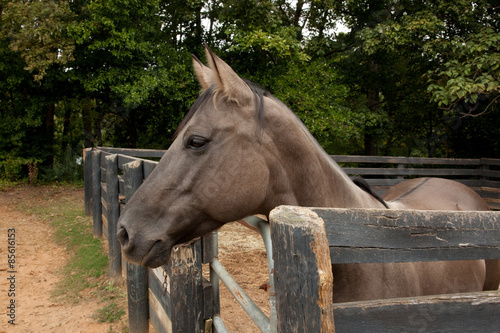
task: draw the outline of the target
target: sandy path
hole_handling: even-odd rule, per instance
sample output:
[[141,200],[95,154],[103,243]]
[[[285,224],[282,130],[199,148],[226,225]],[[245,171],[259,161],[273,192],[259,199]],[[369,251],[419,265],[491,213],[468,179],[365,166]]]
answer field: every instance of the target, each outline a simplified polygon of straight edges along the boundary
[[[99,323],[93,317],[96,310],[103,307],[99,296],[94,294],[95,290],[83,291],[81,299],[74,303],[56,299],[51,296],[61,277],[61,271],[68,259],[67,250],[53,241],[53,231],[48,221],[41,220],[28,212],[20,212],[13,207],[19,202],[28,207],[41,202],[46,205],[69,200],[83,206],[83,189],[35,187],[33,188],[18,188],[0,193],[0,333],[13,332],[90,333],[121,332],[121,324]],[[260,235],[236,223],[232,223],[223,227],[219,235],[219,259],[238,282],[265,311],[269,313],[267,293],[259,289],[260,285],[268,281],[265,252]],[[229,332],[251,333],[259,331],[221,283],[221,313]],[[9,297],[10,283],[8,279],[10,276],[8,264],[8,229],[15,229],[15,296]],[[15,300],[15,325],[10,325],[7,307],[11,299]],[[154,331],[150,326],[150,333]]]
[[[86,332],[93,333],[108,332],[110,328],[110,323],[98,323],[92,317],[99,304],[98,299],[88,297],[74,304],[67,304],[55,301],[51,294],[60,278],[60,272],[68,257],[65,248],[55,244],[52,237],[52,230],[47,221],[40,220],[31,215],[15,211],[12,206],[20,200],[47,200],[49,205],[51,198],[46,198],[44,189],[31,188],[33,189],[18,189],[0,193],[0,304],[1,308],[0,325],[0,332]],[[15,273],[9,273],[7,258],[9,229],[15,229]],[[9,324],[8,307],[12,299],[15,301],[15,325]],[[15,275],[15,295],[9,296],[10,284],[8,278]],[[75,200],[80,197],[81,191],[71,190]]]

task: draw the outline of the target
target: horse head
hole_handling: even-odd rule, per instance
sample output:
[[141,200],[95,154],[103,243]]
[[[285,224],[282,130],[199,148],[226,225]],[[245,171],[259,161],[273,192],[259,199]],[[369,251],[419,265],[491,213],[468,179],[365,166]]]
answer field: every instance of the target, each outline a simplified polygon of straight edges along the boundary
[[193,63],[202,91],[176,132],[175,139],[154,170],[132,197],[118,223],[118,238],[124,254],[129,261],[149,267],[156,267],[168,262],[172,247],[216,229],[225,223],[257,213],[266,214],[272,207],[266,207],[270,174],[262,147],[262,137],[261,114],[267,93],[240,78],[230,67],[206,47],[209,68],[202,64],[197,58],[193,57]]

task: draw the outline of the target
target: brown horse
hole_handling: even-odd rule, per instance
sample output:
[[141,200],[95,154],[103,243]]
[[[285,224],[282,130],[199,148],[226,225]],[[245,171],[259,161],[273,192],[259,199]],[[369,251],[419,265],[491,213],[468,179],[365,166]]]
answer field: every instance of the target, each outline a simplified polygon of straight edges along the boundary
[[[167,263],[172,247],[214,230],[226,223],[254,214],[268,215],[277,205],[289,205],[323,207],[383,208],[386,203],[354,183],[320,146],[297,117],[282,103],[260,88],[240,78],[230,67],[207,48],[208,68],[195,58],[193,62],[195,71],[203,90],[177,131],[176,138],[155,169],[127,204],[118,226],[118,237],[128,261],[148,267],[155,267]],[[382,264],[354,264],[334,265],[334,298],[335,302],[497,289],[500,278],[500,264],[496,261],[477,261]],[[487,210],[488,206],[476,193],[463,185],[449,180],[427,178],[406,181],[391,188],[385,196],[388,208],[401,209]]]

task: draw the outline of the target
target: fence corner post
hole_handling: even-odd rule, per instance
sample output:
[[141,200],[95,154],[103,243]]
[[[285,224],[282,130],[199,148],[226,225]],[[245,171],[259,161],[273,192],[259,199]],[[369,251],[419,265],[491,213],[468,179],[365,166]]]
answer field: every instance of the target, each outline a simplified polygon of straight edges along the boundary
[[85,215],[92,215],[92,148],[84,148],[82,155],[83,159],[84,177],[84,197],[85,211]]
[[299,328],[305,332],[335,332],[333,316],[333,275],[331,267],[329,248],[323,220],[314,212],[308,208],[281,206],[272,211],[270,215],[271,231],[273,247],[274,270],[278,323],[278,332],[294,332]]
[[[129,331],[132,333],[147,333],[149,330],[149,309],[148,286],[148,272],[147,268],[126,262],[127,280],[128,307],[129,313]],[[141,161],[135,161],[123,164],[125,198],[126,196],[126,204],[143,182],[143,165]]]
[[102,222],[101,189],[101,150],[93,150],[91,154],[92,156],[92,204],[93,226],[93,233],[94,237],[98,238],[102,238]]

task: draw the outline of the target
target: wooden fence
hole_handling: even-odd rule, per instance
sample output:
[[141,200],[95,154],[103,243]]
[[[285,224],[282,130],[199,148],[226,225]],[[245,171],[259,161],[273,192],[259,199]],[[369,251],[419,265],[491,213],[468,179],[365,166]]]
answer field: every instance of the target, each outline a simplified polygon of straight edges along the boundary
[[[148,269],[128,263],[123,257],[116,236],[117,221],[127,201],[153,170],[157,162],[132,156],[158,158],[163,155],[163,151],[101,148],[84,151],[85,185],[85,205],[87,214],[93,214],[93,232],[96,237],[106,237],[108,241],[109,275],[111,280],[120,282],[126,279],[128,295],[129,321],[129,329],[131,333],[148,332],[150,319],[157,333],[170,332],[205,332],[205,321],[209,326],[217,308],[213,295],[212,284],[202,277],[202,264],[204,260],[202,253],[202,243],[207,248],[211,247],[211,237],[175,247],[168,265],[152,269]],[[205,257],[212,253],[211,249],[204,251]]]
[[[166,151],[105,148],[84,151],[85,185],[85,203],[86,213],[93,215],[95,237],[108,237],[109,253],[109,274],[111,279],[120,280],[126,276],[128,293],[130,332],[148,332],[148,317],[158,332],[209,332],[213,324],[214,330],[222,332],[224,328],[220,322],[219,311],[218,277],[212,273],[209,281],[202,276],[202,265],[216,262],[217,254],[215,234],[175,248],[169,264],[152,270],[129,264],[123,259],[116,237],[116,225],[121,211],[129,198],[158,163],[144,158],[159,159]],[[461,160],[453,165],[452,160],[399,158],[385,157],[376,158],[369,157],[333,156],[335,160],[344,165],[348,174],[365,176],[372,185],[379,191],[392,184],[401,181],[404,177],[435,175],[441,170],[440,177],[456,178],[470,186],[487,199],[492,208],[500,208],[499,185],[500,171],[496,170],[500,164],[500,160]],[[343,332],[342,310],[335,310],[337,330]],[[382,165],[378,174],[373,166],[377,163]],[[474,171],[460,171],[460,165]],[[427,166],[426,171],[416,171]],[[451,172],[442,170],[456,170]],[[290,332],[285,329],[281,332]]]
[[373,186],[377,193],[382,194],[390,187],[406,179],[418,177],[440,177],[454,180],[463,183],[477,192],[487,202],[491,209],[500,210],[500,159],[490,159],[486,158],[476,159],[425,158],[375,156],[355,156],[335,155],[331,157],[341,165],[347,174],[360,176],[364,178]]
[[335,279],[330,268],[330,263],[377,263],[455,260],[500,259],[500,214],[495,212],[404,211],[390,210],[336,209],[312,209],[299,207],[281,206],[271,212],[270,219],[272,233],[276,300],[279,332],[435,332],[500,332],[500,291],[494,291],[367,301],[333,304],[332,299],[332,283]]

